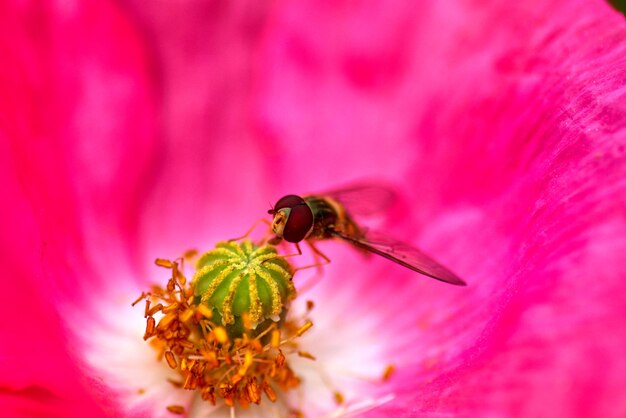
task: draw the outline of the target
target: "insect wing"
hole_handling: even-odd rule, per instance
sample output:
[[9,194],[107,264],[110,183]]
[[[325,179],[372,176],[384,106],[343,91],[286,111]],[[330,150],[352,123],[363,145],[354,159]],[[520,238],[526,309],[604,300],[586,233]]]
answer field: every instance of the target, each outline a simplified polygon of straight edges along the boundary
[[348,187],[330,191],[319,195],[322,196],[328,196],[336,200],[344,206],[351,215],[360,216],[371,216],[384,213],[390,208],[397,199],[397,194],[391,189],[380,185],[368,184],[357,184]]
[[368,232],[364,237],[355,237],[336,232],[335,235],[349,242],[358,247],[388,259],[414,271],[438,280],[455,285],[464,286],[467,284],[455,274],[421,251],[407,244],[393,240],[380,233],[372,232]]

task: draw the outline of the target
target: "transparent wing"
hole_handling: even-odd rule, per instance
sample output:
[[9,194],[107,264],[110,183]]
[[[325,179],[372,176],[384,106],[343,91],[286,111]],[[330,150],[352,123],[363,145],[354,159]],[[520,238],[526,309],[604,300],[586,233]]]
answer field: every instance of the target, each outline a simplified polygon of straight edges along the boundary
[[356,184],[347,187],[323,193],[316,195],[323,196],[328,196],[336,200],[344,206],[350,215],[361,216],[371,216],[384,213],[393,205],[397,198],[397,194],[391,189],[382,185],[370,184]]
[[455,285],[464,286],[467,284],[455,274],[421,251],[407,244],[392,239],[380,233],[368,231],[366,235],[362,237],[356,237],[343,234],[335,231],[334,234],[360,248],[386,258],[414,271],[438,280]]

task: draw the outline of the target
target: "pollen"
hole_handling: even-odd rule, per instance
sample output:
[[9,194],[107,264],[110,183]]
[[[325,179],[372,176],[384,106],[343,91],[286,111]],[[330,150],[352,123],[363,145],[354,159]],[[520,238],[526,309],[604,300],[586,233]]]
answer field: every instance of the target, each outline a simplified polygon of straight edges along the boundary
[[217,341],[222,344],[225,344],[229,342],[229,339],[225,329],[221,326],[217,326],[213,328],[213,333]]
[[[183,274],[185,261],[190,261],[187,256],[175,260],[157,259],[156,265],[170,272],[164,287],[152,286],[150,293],[144,292],[133,304],[146,300],[142,312],[147,321],[144,336],[155,349],[155,357],[177,372],[181,378],[168,381],[175,387],[197,392],[202,400],[214,405],[221,404],[245,409],[264,401],[275,402],[281,398],[280,394],[298,387],[301,380],[291,368],[286,356],[293,355],[315,360],[315,356],[298,348],[298,338],[314,325],[306,316],[295,320],[285,320],[289,302],[295,297],[291,266],[269,245],[259,246],[249,241],[221,243],[198,259],[193,280],[187,281]],[[185,414],[185,408],[172,404],[166,409],[173,414]]]
[[395,366],[391,364],[387,366],[383,372],[382,380],[385,382],[391,379],[392,376],[395,372]]
[[185,410],[183,406],[177,405],[171,405],[167,407],[167,410],[173,414],[182,415],[185,413]]

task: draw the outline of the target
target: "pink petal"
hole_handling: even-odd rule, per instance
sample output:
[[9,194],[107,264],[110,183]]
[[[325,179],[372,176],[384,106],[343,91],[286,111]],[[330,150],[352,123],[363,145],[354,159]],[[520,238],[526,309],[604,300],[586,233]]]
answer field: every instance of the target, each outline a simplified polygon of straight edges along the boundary
[[[13,123],[2,127],[1,185],[12,204],[3,206],[1,249],[9,260],[10,294],[29,294],[34,307],[26,310],[16,295],[8,311],[25,312],[1,330],[23,338],[26,329],[38,329],[51,344],[46,376],[38,369],[12,367],[42,356],[41,349],[24,338],[2,352],[3,387],[27,395],[10,401],[14,410],[48,414],[40,386],[57,390],[61,411],[98,411],[77,370],[63,329],[45,284],[59,285],[86,316],[94,313],[87,301],[105,287],[131,288],[148,277],[150,260],[241,233],[262,214],[267,202],[286,192],[316,191],[358,178],[383,178],[403,187],[408,205],[388,227],[392,234],[421,245],[468,279],[469,289],[450,289],[379,260],[370,263],[336,243],[322,246],[334,259],[317,294],[325,312],[341,300],[346,311],[338,317],[379,336],[380,349],[400,371],[379,393],[394,393],[396,399],[371,413],[395,416],[444,413],[475,415],[614,416],[624,411],[624,284],[624,153],[624,28],[620,17],[604,3],[569,2],[475,5],[451,3],[362,5],[359,9],[285,2],[270,13],[248,5],[194,4],[153,6],[135,1],[123,12],[99,3],[38,8],[13,6],[0,25],[10,42],[1,44],[19,65],[3,67],[2,106]],[[156,142],[156,127],[164,129]]]
[[[96,292],[99,280],[112,278],[94,274],[89,262],[102,265],[111,253],[116,262],[123,263],[131,220],[127,211],[134,206],[142,171],[136,169],[148,163],[154,132],[144,57],[126,17],[110,6],[97,2],[62,5],[51,2],[37,5],[19,4],[5,5],[1,14],[2,48],[10,64],[3,66],[1,79],[3,93],[0,105],[5,116],[0,134],[2,138],[1,186],[8,204],[2,206],[2,229],[0,249],[8,261],[5,265],[9,294],[7,311],[15,314],[7,321],[2,321],[2,335],[9,336],[10,345],[3,345],[1,354],[3,413],[54,416],[99,416],[104,411],[93,399],[93,389],[100,386],[78,368],[73,347],[68,344],[66,326],[73,318],[60,318],[54,298],[60,290],[73,300],[83,291]],[[86,246],[102,252],[85,252]],[[133,164],[134,170],[118,175]],[[126,236],[120,240],[122,230]]]
[[[626,123],[623,86],[626,79],[623,19],[604,4],[558,2],[515,6],[504,2],[475,10],[461,4],[381,7],[372,5],[346,13],[312,4],[292,6],[273,18],[278,22],[266,44],[265,105],[264,126],[275,135],[280,150],[291,160],[309,161],[304,171],[320,182],[378,172],[387,177],[399,172],[413,201],[411,216],[418,222],[397,220],[407,238],[419,243],[465,276],[471,285],[461,293],[436,284],[386,283],[383,271],[363,285],[361,302],[382,317],[377,327],[386,335],[391,326],[400,341],[382,337],[400,368],[396,382],[399,396],[388,410],[390,416],[430,413],[459,413],[471,415],[620,416],[625,405],[614,402],[624,397],[626,340],[623,255],[626,249],[624,211]],[[353,267],[334,282],[340,287],[346,277],[368,277]],[[290,184],[313,182],[311,176],[301,173]],[[368,126],[377,117],[386,122]],[[310,145],[296,148],[294,140]]]
[[150,261],[156,254],[179,253],[191,247],[208,248],[218,240],[241,235],[263,214],[268,202],[273,163],[269,157],[272,152],[263,141],[259,141],[250,123],[253,111],[250,102],[250,73],[265,13],[261,2],[235,3],[191,2],[153,3],[128,1],[126,7],[136,16],[149,49],[154,52],[161,83],[162,141],[160,145],[160,157],[150,177],[155,181],[141,206],[141,223],[142,249]]

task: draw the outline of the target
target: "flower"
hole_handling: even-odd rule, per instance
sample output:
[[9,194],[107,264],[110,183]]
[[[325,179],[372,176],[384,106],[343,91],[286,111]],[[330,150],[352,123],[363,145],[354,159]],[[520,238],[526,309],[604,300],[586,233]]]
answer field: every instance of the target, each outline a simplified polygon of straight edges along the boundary
[[[337,408],[319,370],[329,371],[356,414],[376,416],[623,416],[626,336],[625,313],[626,188],[625,27],[623,17],[604,2],[529,1],[518,4],[497,0],[482,4],[453,1],[335,4],[312,2],[188,3],[86,2],[15,2],[1,6],[0,24],[3,65],[0,71],[0,182],[3,192],[1,246],[7,292],[0,353],[1,409],[6,416],[165,416],[167,405],[191,402],[167,384],[168,368],[154,367],[154,351],[140,339],[146,321],[129,306],[141,288],[157,280],[158,269],[150,264],[157,257],[173,258],[190,248],[209,250],[216,242],[244,232],[266,210],[266,202],[287,193],[318,191],[362,178],[384,179],[402,192],[404,200],[381,225],[389,234],[423,247],[462,275],[469,287],[455,288],[421,278],[383,260],[365,259],[347,245],[331,241],[320,245],[332,260],[321,282],[308,293],[316,304],[308,349],[318,361],[303,362],[305,411],[314,416]],[[377,380],[390,364],[396,369],[385,383]],[[195,403],[193,414],[209,412]]]

